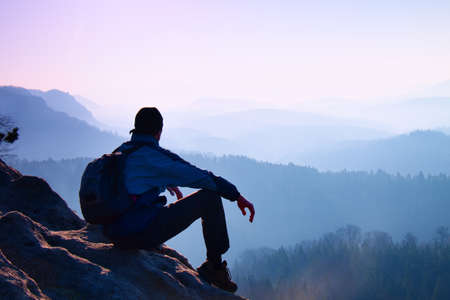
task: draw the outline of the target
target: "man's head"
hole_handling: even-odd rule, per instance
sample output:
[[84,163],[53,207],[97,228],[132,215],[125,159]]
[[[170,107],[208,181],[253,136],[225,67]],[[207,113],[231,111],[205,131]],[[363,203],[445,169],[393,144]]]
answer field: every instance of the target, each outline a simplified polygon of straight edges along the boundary
[[129,132],[131,133],[148,134],[153,136],[159,140],[163,126],[163,119],[161,114],[156,107],[144,107],[139,110],[135,118],[134,129]]

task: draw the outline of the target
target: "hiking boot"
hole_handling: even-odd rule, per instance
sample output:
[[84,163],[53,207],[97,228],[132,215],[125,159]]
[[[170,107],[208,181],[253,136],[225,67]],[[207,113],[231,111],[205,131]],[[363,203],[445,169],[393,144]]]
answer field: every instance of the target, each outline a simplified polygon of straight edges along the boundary
[[231,280],[231,276],[228,268],[227,267],[227,262],[223,261],[219,266],[214,266],[210,261],[205,261],[197,270],[199,274],[203,279],[209,283],[214,285],[226,291],[233,293],[238,289],[236,283]]

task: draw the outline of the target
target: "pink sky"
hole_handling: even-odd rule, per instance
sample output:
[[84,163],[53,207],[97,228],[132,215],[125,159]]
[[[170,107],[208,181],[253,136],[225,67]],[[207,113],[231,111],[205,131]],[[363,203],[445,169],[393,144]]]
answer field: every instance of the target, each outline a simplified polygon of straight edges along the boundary
[[243,99],[295,106],[302,101],[327,97],[362,99],[369,99],[402,95],[423,86],[450,79],[450,1],[444,1],[384,1],[357,2],[351,1],[269,1],[116,1],[17,1],[0,1],[0,84],[47,90],[54,88],[85,96],[119,113],[122,108],[131,111],[142,105],[156,105],[169,108],[207,97]]

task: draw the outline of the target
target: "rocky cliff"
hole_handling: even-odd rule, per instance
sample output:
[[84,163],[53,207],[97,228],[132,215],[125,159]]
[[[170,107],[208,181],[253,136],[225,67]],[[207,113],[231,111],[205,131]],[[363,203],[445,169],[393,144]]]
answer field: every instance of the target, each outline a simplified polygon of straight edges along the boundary
[[166,246],[157,251],[133,250],[119,250],[106,240],[97,226],[88,225],[69,209],[66,203],[49,186],[43,179],[30,176],[23,176],[0,160],[0,299],[231,299],[244,299],[211,286],[199,278],[197,273],[184,256]]

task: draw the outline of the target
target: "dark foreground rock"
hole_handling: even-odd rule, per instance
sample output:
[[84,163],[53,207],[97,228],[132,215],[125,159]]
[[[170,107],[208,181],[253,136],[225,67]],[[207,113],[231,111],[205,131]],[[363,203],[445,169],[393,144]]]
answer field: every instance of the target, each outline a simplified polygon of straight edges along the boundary
[[104,238],[98,226],[87,225],[67,207],[66,203],[41,179],[29,176],[23,176],[0,161],[0,299],[244,299],[211,286],[199,278],[197,273],[183,256],[174,250],[164,246],[159,251],[133,250],[118,250]]

